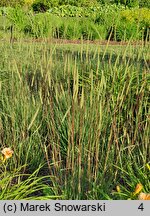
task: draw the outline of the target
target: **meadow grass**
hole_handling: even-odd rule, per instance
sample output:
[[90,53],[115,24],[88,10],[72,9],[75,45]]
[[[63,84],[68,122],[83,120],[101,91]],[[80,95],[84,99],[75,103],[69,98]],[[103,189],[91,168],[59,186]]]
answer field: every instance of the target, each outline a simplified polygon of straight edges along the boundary
[[[54,198],[67,199],[137,199],[132,195],[136,184],[140,182],[144,187],[144,192],[149,192],[150,178],[146,164],[150,162],[150,144],[149,140],[150,134],[150,103],[149,98],[150,86],[149,59],[148,46],[132,46],[129,41],[128,46],[110,46],[109,43],[105,46],[87,44],[71,45],[49,44],[45,42],[37,43],[32,43],[21,41],[13,44],[0,42],[0,142],[1,148],[8,146],[12,148],[14,153],[5,170],[7,174],[1,168],[0,175],[4,187],[0,185],[1,199],[18,199],[25,198],[56,199]],[[118,193],[115,189],[118,184],[122,191]],[[23,197],[21,193],[23,187],[26,192]],[[10,184],[6,184],[7,178],[11,178]],[[12,186],[11,197],[9,191]]]

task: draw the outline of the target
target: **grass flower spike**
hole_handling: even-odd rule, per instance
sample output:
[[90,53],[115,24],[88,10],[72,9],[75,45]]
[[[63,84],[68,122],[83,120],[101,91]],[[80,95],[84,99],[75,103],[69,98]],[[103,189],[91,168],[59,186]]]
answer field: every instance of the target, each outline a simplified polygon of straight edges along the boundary
[[12,157],[13,152],[14,151],[9,148],[5,148],[1,151],[4,156],[3,157],[4,162],[5,160],[10,158],[11,157]]

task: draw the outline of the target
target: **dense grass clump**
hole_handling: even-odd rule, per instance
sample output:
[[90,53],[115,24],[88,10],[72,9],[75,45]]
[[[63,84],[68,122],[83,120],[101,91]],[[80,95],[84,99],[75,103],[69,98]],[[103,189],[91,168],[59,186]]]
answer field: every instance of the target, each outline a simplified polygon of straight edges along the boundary
[[[7,176],[4,167],[0,170],[1,177],[5,183],[8,177],[13,179],[7,187],[0,187],[1,192],[5,190],[6,194],[0,197],[7,199],[35,197],[47,198],[78,199],[135,199],[133,192],[136,184],[140,182],[144,187],[144,192],[149,192],[149,172],[148,167],[150,151],[149,144],[150,129],[149,120],[149,86],[150,82],[149,69],[149,58],[148,47],[133,46],[129,44],[125,47],[106,47],[90,45],[54,45],[43,42],[33,44],[19,41],[19,43],[9,44],[1,42],[0,47],[0,141],[1,147],[10,146],[15,153],[7,164]],[[10,196],[9,186],[15,185],[18,194],[22,192],[20,188],[24,187],[26,196]],[[38,193],[28,193],[28,185],[31,189],[32,181]],[[121,192],[114,192],[116,185],[120,185]],[[16,193],[13,186],[12,191]]]

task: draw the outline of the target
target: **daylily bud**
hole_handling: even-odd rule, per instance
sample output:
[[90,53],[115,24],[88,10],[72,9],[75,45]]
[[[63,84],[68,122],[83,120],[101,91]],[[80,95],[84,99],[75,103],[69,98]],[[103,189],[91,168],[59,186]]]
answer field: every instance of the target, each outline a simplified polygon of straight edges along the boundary
[[133,195],[137,195],[143,188],[143,185],[140,183],[139,182],[136,186],[135,190],[133,194]]

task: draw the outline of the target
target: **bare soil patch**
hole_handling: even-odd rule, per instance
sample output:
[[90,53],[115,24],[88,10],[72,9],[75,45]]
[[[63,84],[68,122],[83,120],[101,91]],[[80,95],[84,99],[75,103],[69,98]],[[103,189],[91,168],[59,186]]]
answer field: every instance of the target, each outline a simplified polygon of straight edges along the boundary
[[[110,45],[122,45],[120,46],[126,45],[130,43],[132,45],[144,45],[144,42],[142,41],[131,41],[133,42],[125,41],[119,41],[121,42],[115,41],[99,40],[77,40],[61,39],[48,39],[50,38],[44,39],[39,38],[37,39],[31,39],[32,42],[40,42],[45,41],[51,43],[66,44],[92,44],[105,45],[109,44]],[[25,41],[30,41],[30,39],[25,39]],[[149,42],[146,43],[149,44]]]
[[[22,41],[31,43],[36,42],[44,42],[56,44],[89,44],[104,45],[108,45],[106,44],[117,46],[117,45],[120,46],[125,46],[129,44],[130,42],[130,44],[135,46],[138,45],[138,46],[141,45],[141,46],[146,45],[150,45],[150,43],[149,41],[145,43],[144,41],[130,41],[132,42],[126,41],[119,41],[121,42],[115,41],[99,40],[78,40],[62,39],[46,38],[42,39],[44,38],[24,38],[26,39],[22,39],[20,40]],[[12,38],[14,39],[8,40],[10,39],[6,40],[12,42],[17,42],[21,39]],[[0,41],[6,41],[5,39],[1,39]]]

